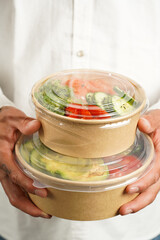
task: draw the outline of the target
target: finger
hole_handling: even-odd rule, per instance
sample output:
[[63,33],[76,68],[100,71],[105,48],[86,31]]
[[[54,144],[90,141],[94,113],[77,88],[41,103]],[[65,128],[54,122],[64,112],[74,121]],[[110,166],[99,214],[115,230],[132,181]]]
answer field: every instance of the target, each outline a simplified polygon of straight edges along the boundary
[[154,147],[155,147],[156,155],[159,155],[159,162],[160,160],[160,128],[158,128],[150,135],[153,141]]
[[160,179],[158,182],[148,188],[145,192],[143,192],[139,195],[133,200],[127,203],[120,207],[119,212],[121,215],[125,215],[130,213],[134,213],[142,209],[152,203],[156,197],[160,189]]
[[152,185],[159,181],[160,177],[160,167],[159,165],[160,153],[158,152],[152,166],[151,170],[150,170],[141,178],[135,182],[127,186],[125,190],[126,192],[127,193],[131,193],[129,194],[135,193],[139,193],[143,192]]
[[1,122],[7,122],[9,126],[11,126],[16,129],[17,129],[22,133],[26,135],[29,135],[35,132],[39,129],[41,124],[40,123],[38,120],[31,118],[26,116],[26,114],[19,110],[13,107],[9,107],[11,108],[5,108],[1,113]]
[[7,177],[3,179],[2,180],[2,185],[6,194],[7,195],[10,202],[13,206],[30,215],[36,217],[51,218],[51,216],[45,213],[33,204],[30,199],[26,196],[25,192],[20,189],[17,185],[10,181],[11,180]]
[[11,151],[7,151],[6,153],[1,154],[1,162],[0,166],[1,170],[3,170],[13,183],[22,187],[25,191],[30,193],[35,194],[41,197],[46,197],[47,195],[47,190],[45,189],[39,189],[33,186],[33,180],[26,176],[18,166],[15,161],[13,155]]
[[151,133],[156,130],[156,129],[160,127],[160,111],[158,108],[157,110],[153,110],[148,112],[147,114],[142,116],[139,121],[138,124],[138,126],[140,130],[141,131],[149,134],[150,133]]
[[41,125],[39,121],[35,119],[32,119],[28,117],[24,117],[26,118],[19,119],[19,121],[15,120],[16,121],[12,121],[13,128],[14,126],[16,130],[17,128],[21,133],[26,135],[30,135],[34,133],[39,130],[39,129]]
[[11,126],[7,126],[6,128],[6,123],[1,123],[0,121],[0,130],[1,128],[0,135],[0,151],[2,150],[4,153],[4,148],[6,148],[6,147],[12,150],[13,151],[15,144],[20,136],[22,134],[18,131],[20,130],[13,129]]

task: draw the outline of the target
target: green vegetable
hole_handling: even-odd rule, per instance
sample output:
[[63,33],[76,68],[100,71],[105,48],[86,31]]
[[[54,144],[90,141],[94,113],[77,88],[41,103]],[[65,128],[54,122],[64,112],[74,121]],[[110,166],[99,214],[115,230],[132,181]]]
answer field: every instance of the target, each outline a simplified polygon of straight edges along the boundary
[[112,98],[112,102],[113,106],[112,106],[115,111],[120,115],[124,115],[129,113],[133,111],[134,108],[130,103],[126,102],[126,100],[118,96],[113,96]]
[[89,92],[89,93],[86,94],[86,100],[89,105],[94,105],[95,103],[93,97],[94,94]]
[[33,149],[30,154],[30,162],[31,166],[38,170],[42,172],[46,172],[46,159],[41,156],[39,152],[35,149]]
[[106,99],[105,97],[102,103],[103,107],[103,108],[106,112],[111,113],[115,112],[115,111],[112,101],[112,96],[111,95],[107,95]]
[[[87,181],[102,180],[107,178],[108,174],[108,170],[106,166],[104,166],[104,163],[102,159],[95,160],[89,159],[75,158],[67,156],[63,156],[55,153],[50,156],[52,160],[47,159],[46,165],[46,169],[51,175],[65,179],[76,181]],[[47,157],[50,155],[46,155]]]
[[126,102],[127,102],[132,105],[135,104],[133,105],[137,105],[137,101],[129,95],[127,94],[122,90],[117,87],[114,87],[114,91],[118,94],[118,96],[126,100]]
[[[56,177],[75,181],[93,181],[106,179],[108,176],[108,168],[104,163],[103,159],[91,159],[75,158],[67,156],[64,156],[52,151],[46,147],[40,142],[39,138],[35,138],[34,141],[34,147],[30,148],[31,150],[30,152],[29,147],[26,153],[25,150],[26,146],[33,146],[33,142],[31,140],[27,142],[21,146],[21,152],[22,156],[25,156],[24,153],[28,156],[25,159],[31,166],[40,171],[48,174],[49,175]],[[29,157],[29,162],[28,160]]]
[[57,95],[59,97],[64,100],[68,100],[66,99],[70,98],[70,90],[68,86],[62,85],[60,80],[56,79],[58,80],[54,80],[51,82],[47,83],[47,84],[50,90],[51,88],[53,92],[53,93]]
[[49,98],[53,105],[54,104],[57,106],[63,107],[66,106],[67,102],[68,101],[65,101],[59,97],[55,94],[53,93],[52,88],[51,90],[48,86],[46,87],[45,88],[45,93],[48,98]]
[[96,92],[94,93],[92,98],[93,98],[94,103],[102,109],[106,111],[107,113],[111,113],[115,112],[115,110],[113,106],[112,100],[112,96],[103,92]]
[[[49,97],[44,90],[44,88],[42,88],[43,90],[42,92],[41,88],[39,92],[35,93],[35,96],[39,103],[46,108],[51,111],[57,113],[61,115],[64,115],[65,113],[65,105],[59,104],[63,102],[59,99],[59,98],[55,96],[55,99],[57,100],[54,101],[50,98]],[[52,97],[53,99],[53,94]]]
[[28,141],[24,143],[23,144],[20,149],[21,154],[25,160],[26,161],[29,163],[30,161],[29,151],[30,153],[34,147],[33,142],[29,141]]
[[67,104],[71,101],[70,96],[70,89],[66,86],[62,85],[60,80],[53,80],[55,81],[50,82],[52,81],[46,83],[39,88],[38,92],[35,93],[35,96],[39,103],[46,108],[51,111],[57,113],[61,115],[64,115],[65,113],[65,108]]
[[102,92],[95,92],[93,95],[93,99],[97,106],[101,107],[103,110],[103,103],[105,100],[106,98],[107,100],[108,96],[106,93]]

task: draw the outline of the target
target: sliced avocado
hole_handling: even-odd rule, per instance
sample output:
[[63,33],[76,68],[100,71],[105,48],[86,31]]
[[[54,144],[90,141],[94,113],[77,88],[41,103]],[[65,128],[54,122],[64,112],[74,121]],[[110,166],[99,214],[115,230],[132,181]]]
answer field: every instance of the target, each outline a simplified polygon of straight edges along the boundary
[[54,177],[60,178],[63,179],[62,175],[60,171],[56,170],[54,173]]
[[40,153],[35,149],[33,149],[30,154],[30,162],[32,166],[38,170],[40,170],[42,173],[44,169],[45,171],[46,163],[46,159],[42,157]]
[[29,163],[30,161],[30,152],[33,150],[34,146],[32,141],[28,141],[24,143],[23,143],[20,148],[20,151],[23,158]]
[[108,170],[106,166],[105,167],[102,159],[96,161],[96,160],[89,159],[71,158],[73,157],[64,156],[64,157],[58,154],[56,156],[56,153],[54,157],[53,155],[51,160],[46,160],[45,162],[46,166],[46,170],[50,173],[48,174],[65,179],[75,181],[89,181],[102,180],[107,178],[108,174]]
[[21,145],[21,153],[22,155],[29,164],[34,168],[42,172],[55,177],[75,181],[96,181],[106,179],[108,176],[108,168],[104,163],[103,159],[94,159],[76,158],[59,154],[51,150],[44,145],[42,143],[39,138],[35,136],[32,141],[30,140]]

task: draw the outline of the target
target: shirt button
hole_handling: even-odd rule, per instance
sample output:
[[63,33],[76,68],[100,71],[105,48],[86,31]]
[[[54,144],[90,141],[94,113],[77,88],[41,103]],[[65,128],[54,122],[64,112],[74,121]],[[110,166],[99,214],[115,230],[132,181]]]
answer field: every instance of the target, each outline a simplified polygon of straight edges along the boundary
[[82,50],[78,50],[80,51],[77,51],[76,55],[78,56],[76,57],[83,57],[84,56],[84,52]]

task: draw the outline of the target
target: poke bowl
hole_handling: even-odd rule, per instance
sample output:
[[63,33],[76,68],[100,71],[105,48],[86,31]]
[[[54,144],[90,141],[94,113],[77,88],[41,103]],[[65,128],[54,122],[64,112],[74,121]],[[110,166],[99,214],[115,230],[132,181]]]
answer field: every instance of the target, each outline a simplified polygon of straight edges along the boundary
[[145,93],[142,87],[134,81],[126,77],[119,74],[109,72],[92,70],[81,69],[79,70],[71,70],[59,72],[45,78],[36,83],[32,89],[32,101],[35,107],[36,117],[41,123],[41,127],[39,131],[39,137],[44,144],[51,149],[62,154],[75,157],[92,158],[109,156],[120,153],[130,147],[135,140],[137,125],[140,115],[145,108],[146,104],[146,98]]
[[78,158],[66,156],[55,152],[44,145],[39,138],[38,134],[34,134],[33,136],[21,136],[17,143],[15,148],[17,163],[23,172],[28,176],[33,179],[33,185],[40,188],[47,188],[48,194],[46,198],[42,198],[38,196],[29,193],[29,196],[33,203],[45,212],[52,215],[65,219],[87,221],[104,219],[116,216],[121,205],[135,198],[139,194],[129,194],[125,193],[125,187],[129,184],[144,176],[152,167],[152,163],[154,158],[154,148],[150,137],[142,133],[137,132],[134,144],[130,148],[123,152],[110,157],[94,158]]

